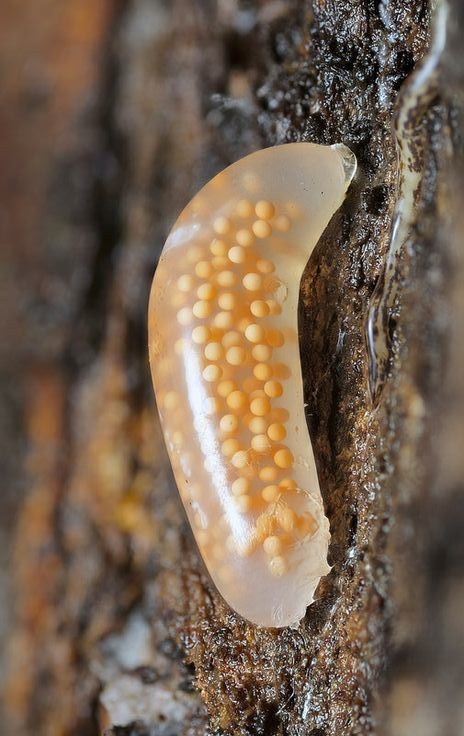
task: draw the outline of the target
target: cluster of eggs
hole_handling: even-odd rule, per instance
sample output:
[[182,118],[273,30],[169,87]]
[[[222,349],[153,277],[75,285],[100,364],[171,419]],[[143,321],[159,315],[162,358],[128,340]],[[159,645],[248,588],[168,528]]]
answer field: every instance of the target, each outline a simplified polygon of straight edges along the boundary
[[305,266],[327,225],[344,200],[356,170],[356,157],[343,143],[326,146],[302,142],[261,149],[236,162],[209,181],[182,211],[168,236],[153,280],[149,310],[149,344],[151,368],[161,423],[176,482],[204,562],[220,593],[234,610],[256,625],[281,627],[297,623],[313,600],[320,578],[330,571],[327,560],[330,532],[321,495],[315,459],[306,421],[298,332],[299,289]]
[[[187,350],[195,350],[205,392],[203,410],[218,439],[218,451],[227,475],[230,495],[237,513],[251,518],[251,532],[244,541],[227,534],[227,514],[220,516],[215,525],[209,524],[199,498],[201,490],[197,481],[184,483],[185,496],[195,512],[193,517],[196,537],[203,555],[218,563],[231,553],[243,556],[253,554],[259,547],[264,551],[268,570],[274,576],[284,576],[288,567],[286,550],[301,538],[315,533],[318,526],[314,517],[308,510],[298,511],[297,495],[301,492],[293,476],[294,456],[286,442],[289,413],[285,406],[285,392],[291,389],[291,371],[285,360],[287,342],[297,343],[296,333],[288,327],[280,329],[274,324],[281,313],[286,294],[286,286],[279,278],[272,255],[272,234],[289,233],[297,207],[288,207],[279,213],[275,202],[264,200],[241,199],[235,202],[231,212],[213,219],[208,237],[189,244],[182,257],[171,262],[168,275],[174,288],[170,287],[170,304],[181,336],[174,341],[174,353],[185,358]],[[178,411],[182,398],[177,389],[171,388],[158,396],[161,413],[170,414],[171,441],[179,454],[175,463],[179,475],[182,465],[188,465],[188,448],[183,440],[184,416]],[[211,468],[211,459],[206,452],[203,463],[206,469]],[[223,563],[220,574],[226,576],[231,571]]]

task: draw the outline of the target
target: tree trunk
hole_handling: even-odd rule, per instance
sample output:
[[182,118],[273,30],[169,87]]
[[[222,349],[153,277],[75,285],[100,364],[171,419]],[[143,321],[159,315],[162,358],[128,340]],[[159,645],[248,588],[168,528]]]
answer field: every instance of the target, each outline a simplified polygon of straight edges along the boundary
[[[439,84],[413,122],[414,150],[422,177],[408,240],[401,249],[389,283],[396,295],[387,316],[389,355],[378,396],[371,400],[366,322],[375,286],[387,257],[395,205],[401,192],[393,119],[399,90],[427,52],[431,31],[427,0],[306,0],[194,0],[24,1],[20,14],[11,0],[0,11],[8,33],[0,54],[8,72],[3,89],[2,139],[5,265],[2,399],[8,400],[0,436],[7,451],[4,475],[8,493],[2,533],[6,550],[12,517],[17,518],[11,578],[16,603],[7,634],[6,732],[21,736],[93,736],[106,730],[113,736],[203,736],[214,733],[248,736],[453,735],[464,731],[463,572],[462,347],[459,331],[464,313],[460,167],[462,70],[460,42],[464,19],[459,0],[454,0]],[[330,574],[320,582],[316,600],[297,629],[264,630],[245,623],[223,603],[203,570],[175,490],[156,415],[147,362],[146,318],[148,290],[163,242],[178,213],[203,183],[225,166],[257,148],[294,140],[347,144],[358,155],[359,172],[346,201],[319,243],[302,280],[300,334],[307,416],[331,530]]]

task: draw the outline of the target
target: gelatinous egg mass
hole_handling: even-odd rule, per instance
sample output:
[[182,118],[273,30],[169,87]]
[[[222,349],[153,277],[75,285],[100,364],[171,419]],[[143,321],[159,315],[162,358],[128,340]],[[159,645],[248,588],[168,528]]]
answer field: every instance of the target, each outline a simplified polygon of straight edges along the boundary
[[262,626],[279,627],[295,624],[302,618],[322,575],[328,574],[327,553],[330,536],[305,417],[297,319],[300,279],[309,257],[332,216],[340,206],[356,168],[355,156],[343,144],[328,147],[305,143],[295,143],[261,150],[238,161],[213,178],[187,205],[168,236],[153,282],[149,310],[149,351],[154,386],[165,439],[178,488],[202,556],[216,587],[230,606],[249,621]]

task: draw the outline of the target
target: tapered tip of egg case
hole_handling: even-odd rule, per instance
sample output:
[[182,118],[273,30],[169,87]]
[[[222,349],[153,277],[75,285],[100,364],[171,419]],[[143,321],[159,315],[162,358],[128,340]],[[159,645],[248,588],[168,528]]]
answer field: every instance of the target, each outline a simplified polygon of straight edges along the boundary
[[168,237],[153,283],[149,309],[150,363],[162,427],[177,485],[202,557],[219,592],[235,611],[258,626],[279,627],[296,625],[313,599],[320,578],[328,573],[327,554],[330,536],[306,422],[298,339],[298,305],[300,281],[307,262],[324,229],[342,202],[356,170],[356,158],[344,144],[326,147],[308,143],[294,143],[258,151],[233,164],[210,181],[185,208]]
[[345,178],[346,186],[345,192],[347,190],[355,175],[357,170],[357,160],[355,155],[345,144],[338,143],[331,146],[331,148],[339,154],[341,161]]

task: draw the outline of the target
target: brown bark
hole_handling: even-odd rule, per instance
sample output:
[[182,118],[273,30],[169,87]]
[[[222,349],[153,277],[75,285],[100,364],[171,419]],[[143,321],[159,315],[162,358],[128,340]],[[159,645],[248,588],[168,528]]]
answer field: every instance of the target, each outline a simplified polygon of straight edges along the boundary
[[[397,163],[391,123],[398,90],[427,50],[430,17],[427,0],[234,2],[138,0],[100,4],[43,0],[25,3],[21,14],[11,2],[1,11],[18,41],[2,52],[9,71],[1,146],[9,172],[23,171],[21,178],[6,178],[8,266],[15,275],[4,295],[15,319],[5,326],[4,397],[14,396],[20,422],[8,439],[16,459],[6,469],[8,483],[20,481],[21,438],[27,435],[27,495],[19,507],[12,576],[16,592],[15,620],[9,633],[8,732],[19,736],[94,735],[106,728],[114,735],[195,734],[346,736],[353,734],[458,734],[463,727],[459,691],[463,684],[461,534],[464,512],[462,498],[460,347],[457,330],[463,310],[459,280],[464,268],[457,244],[463,228],[458,218],[449,224],[450,203],[463,184],[449,174],[461,127],[455,99],[462,90],[458,34],[451,38],[440,93],[425,115],[423,133],[424,175],[413,233],[397,269],[398,299],[390,321],[393,362],[378,407],[369,400],[365,323],[370,298],[385,257],[397,190]],[[157,257],[176,214],[202,184],[224,166],[257,147],[298,139],[350,145],[361,169],[347,201],[322,238],[302,281],[301,344],[307,414],[332,534],[330,575],[320,582],[318,598],[297,630],[261,631],[239,619],[219,598],[201,567],[174,488],[157,421],[147,366],[146,329],[147,294]],[[33,37],[38,46],[30,66],[36,73],[37,59],[56,76],[49,92],[42,78],[32,84],[11,70]]]

